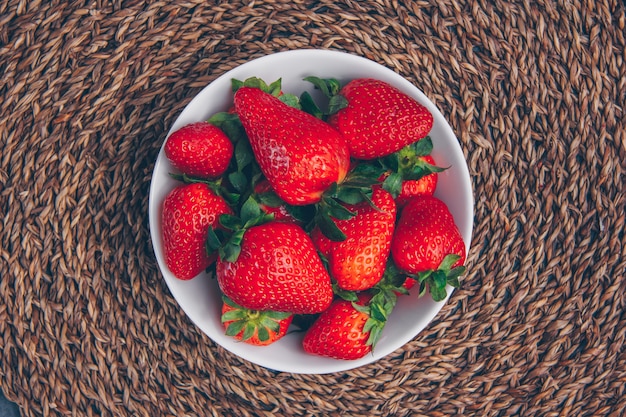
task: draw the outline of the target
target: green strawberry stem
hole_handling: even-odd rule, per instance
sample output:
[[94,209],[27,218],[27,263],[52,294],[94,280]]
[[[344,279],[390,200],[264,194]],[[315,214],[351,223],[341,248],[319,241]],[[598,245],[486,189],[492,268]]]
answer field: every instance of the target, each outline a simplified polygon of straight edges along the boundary
[[286,104],[292,107],[300,109],[301,107],[299,98],[292,94],[284,93],[282,90],[282,79],[280,78],[269,84],[268,84],[263,80],[257,77],[250,77],[243,81],[235,79],[231,79],[231,87],[233,94],[242,87],[250,87],[259,89],[278,98]]
[[350,301],[355,309],[370,316],[363,329],[363,333],[369,332],[369,336],[366,344],[371,345],[373,350],[381,335],[388,318],[394,309],[397,303],[397,293],[407,294],[407,290],[403,286],[404,281],[406,274],[402,275],[390,258],[381,281],[367,292],[372,296],[365,305],[358,304],[359,294],[354,291],[343,290],[337,284],[333,284],[333,292],[339,297],[345,300]]
[[351,302],[352,306],[358,311],[367,314],[369,317],[365,324],[362,333],[370,333],[365,345],[371,345],[373,350],[381,335],[388,318],[396,304],[394,299],[393,303],[384,302],[384,299],[380,297],[378,292],[374,291],[374,296],[370,298],[368,302],[364,304],[359,304],[359,294],[354,291],[344,290],[337,286],[337,284],[333,284],[333,291],[338,297]]
[[208,122],[219,128],[226,134],[233,144],[237,144],[238,142],[247,140],[245,132],[237,114],[229,112],[219,112],[209,117]]
[[332,286],[333,290],[333,293],[339,297],[347,301],[351,301],[354,302],[358,301],[358,296],[357,292],[351,290],[347,290],[343,289],[340,287],[335,283],[334,282]]
[[[253,153],[244,129],[237,114],[226,112],[214,114],[208,121],[223,130],[234,144],[234,148],[233,157],[229,166],[223,177],[227,180],[226,184],[231,193],[240,195],[245,194],[250,187],[251,178],[254,178],[259,175],[260,169],[256,163]],[[239,201],[244,201],[248,196],[243,196]]]
[[282,81],[280,78],[268,85],[265,81],[257,77],[250,77],[243,81],[236,79],[231,79],[231,87],[233,94],[240,88],[245,86],[248,87],[258,88],[265,92],[277,97],[281,94],[281,85]]
[[384,171],[378,167],[372,164],[362,162],[351,169],[342,183],[338,185],[337,190],[330,190],[332,196],[347,204],[356,204],[362,201],[369,201],[371,204],[372,187],[381,183],[379,179]]
[[[313,223],[318,226],[323,234],[332,241],[342,241],[346,239],[346,236],[336,224],[334,219],[342,220],[346,220],[356,215],[356,214],[345,207],[333,196],[334,192],[329,195],[323,196],[320,202],[316,204],[316,211],[313,219]],[[330,190],[336,190],[336,183]]]
[[452,267],[461,257],[455,254],[446,255],[436,270],[429,270],[414,274],[406,274],[418,280],[420,287],[419,296],[423,296],[426,292],[427,288],[433,300],[438,302],[444,300],[447,296],[447,284],[455,288],[460,288],[459,277],[466,272],[465,266]]
[[418,180],[427,175],[444,171],[446,168],[439,167],[428,163],[420,157],[430,155],[433,148],[432,139],[428,136],[411,144],[390,155],[378,159],[378,163],[389,174],[383,183],[383,188],[392,194],[395,198],[400,194],[402,186],[402,182],[406,180]]
[[407,275],[402,273],[401,272],[390,257],[387,262],[387,264],[382,278],[370,291],[374,294],[372,298],[372,302],[386,306],[386,309],[390,310],[394,308],[397,302],[397,294],[408,294],[408,291],[403,286],[405,280]]
[[275,214],[269,214],[263,213],[257,201],[251,195],[241,207],[239,212],[239,216],[224,214],[220,216],[219,221],[221,228],[216,228],[210,227],[209,230],[206,244],[207,252],[210,254],[217,252],[221,260],[228,262],[235,262],[239,256],[241,249],[241,245],[245,232],[250,228],[273,220]]
[[317,225],[322,233],[329,239],[333,241],[342,241],[346,239],[346,236],[337,225],[335,220],[347,220],[354,216],[356,213],[348,209],[345,205],[354,205],[364,201],[374,208],[378,209],[371,199],[374,185],[380,184],[379,178],[381,173],[380,169],[370,164],[363,163],[357,165],[349,172],[344,180],[339,184],[334,183],[326,190],[321,199],[315,206],[315,215],[306,230],[310,230]]
[[287,318],[292,314],[286,312],[264,311],[253,310],[247,309],[239,305],[223,294],[223,302],[233,309],[221,315],[221,319],[222,323],[230,322],[226,329],[226,336],[235,336],[243,331],[242,342],[250,339],[256,333],[259,340],[262,342],[269,340],[270,336],[270,331],[276,333],[280,330],[280,321]]
[[276,208],[280,206],[284,206],[287,212],[295,219],[303,224],[306,224],[311,221],[315,213],[315,207],[312,205],[298,206],[290,205],[283,201],[273,190],[263,192],[254,194],[254,197],[259,203],[272,208]]
[[370,302],[366,305],[362,305],[352,302],[352,306],[358,311],[370,315],[366,322],[362,331],[364,334],[369,332],[369,336],[365,344],[371,346],[372,346],[372,351],[380,338],[383,330],[387,322],[387,319],[391,311],[379,304]]
[[342,86],[339,81],[333,78],[327,79],[323,79],[318,77],[311,76],[303,78],[304,80],[312,83],[316,89],[320,90],[324,97],[328,99],[327,107],[326,110],[322,110],[315,102],[311,95],[306,91],[301,94],[300,98],[301,108],[305,111],[322,120],[327,120],[330,115],[334,114],[343,108],[347,107],[348,103],[345,97],[339,94]]
[[377,180],[381,171],[375,167],[364,164],[358,166],[349,173],[341,184],[334,183],[327,189],[318,203],[312,205],[298,206],[289,205],[285,202],[273,191],[266,192],[254,195],[258,202],[271,207],[276,207],[283,205],[290,214],[305,225],[305,230],[310,231],[317,225],[324,235],[334,241],[341,241],[346,239],[345,235],[336,224],[335,220],[346,220],[356,215],[344,205],[351,205],[366,201],[373,207],[377,208],[371,200],[372,186],[381,183]]

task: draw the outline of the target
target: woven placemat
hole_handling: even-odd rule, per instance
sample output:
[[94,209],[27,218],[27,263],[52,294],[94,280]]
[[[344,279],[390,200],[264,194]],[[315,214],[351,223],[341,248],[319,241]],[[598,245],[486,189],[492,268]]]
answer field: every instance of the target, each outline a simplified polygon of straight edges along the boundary
[[[159,2],[51,1],[0,1],[0,389],[20,406],[22,415],[133,416],[414,415],[486,415],[593,416],[626,414],[625,219],[624,175],[626,170],[626,15],[623,0],[573,1],[332,1]],[[376,363],[344,373],[320,375],[277,374],[237,358],[211,341],[190,322],[170,294],[154,260],[148,225],[148,193],[153,165],[170,125],[198,91],[224,72],[252,58],[296,48],[323,48],[349,52],[381,63],[414,82],[439,107],[456,132],[468,161],[476,202],[474,237],[463,285],[428,328],[403,347]]]

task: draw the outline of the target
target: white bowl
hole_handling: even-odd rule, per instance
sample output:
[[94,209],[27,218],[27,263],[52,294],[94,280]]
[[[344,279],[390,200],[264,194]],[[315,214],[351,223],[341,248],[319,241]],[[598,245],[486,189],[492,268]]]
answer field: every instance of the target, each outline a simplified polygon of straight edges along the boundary
[[[186,124],[207,119],[214,113],[227,110],[232,103],[231,78],[242,80],[255,75],[270,83],[281,77],[283,91],[298,95],[306,89],[315,95],[311,84],[302,79],[308,76],[333,77],[344,83],[357,77],[370,77],[388,82],[416,99],[430,110],[435,118],[430,135],[434,143],[433,156],[440,166],[449,166],[449,169],[440,174],[436,195],[449,206],[469,252],[473,222],[473,198],[469,172],[461,149],[454,133],[435,105],[415,86],[395,72],[368,59],[336,51],[318,50],[295,50],[270,55],[250,61],[222,75],[201,91],[187,106],[172,126],[168,135]],[[417,294],[401,297],[387,324],[382,336],[372,353],[359,360],[349,361],[331,359],[306,354],[301,347],[302,332],[293,332],[268,347],[258,347],[239,342],[225,335],[220,320],[221,299],[217,281],[204,273],[187,282],[175,278],[165,264],[162,244],[161,205],[167,194],[179,184],[167,174],[174,171],[161,148],[152,177],[149,200],[149,215],[152,243],[161,272],[172,294],[189,318],[212,340],[237,356],[269,369],[284,372],[318,374],[345,371],[373,362],[397,350],[411,340],[431,322],[447,300],[435,303],[428,295],[418,299]]]

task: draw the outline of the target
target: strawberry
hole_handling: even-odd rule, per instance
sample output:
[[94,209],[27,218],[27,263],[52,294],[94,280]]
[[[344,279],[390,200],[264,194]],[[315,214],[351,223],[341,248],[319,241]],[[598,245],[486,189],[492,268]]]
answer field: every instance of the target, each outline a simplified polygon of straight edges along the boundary
[[418,196],[411,198],[401,213],[391,245],[391,252],[393,260],[399,269],[413,275],[422,285],[420,292],[424,291],[425,283],[429,285],[431,294],[436,301],[444,299],[446,295],[445,290],[446,284],[458,286],[458,276],[464,272],[465,246],[461,235],[448,208],[444,202],[433,196]]
[[433,146],[430,136],[409,145],[394,153],[378,160],[379,165],[385,170],[379,179],[382,183],[383,188],[390,192],[395,198],[399,209],[402,209],[410,197],[418,195],[433,195],[436,189],[438,178],[438,173],[445,169],[435,165],[435,161],[431,154]]
[[216,195],[205,183],[194,183],[179,186],[170,192],[164,200],[162,212],[163,243],[165,260],[169,269],[177,278],[185,280],[191,279],[207,268],[215,261],[216,257],[208,254],[205,244],[210,226],[218,226],[218,216],[226,213],[231,214],[232,210],[222,197]]
[[366,290],[376,284],[382,277],[390,250],[396,216],[396,205],[390,193],[377,186],[372,195],[371,202],[366,201],[353,205],[346,205],[346,208],[356,214],[347,220],[337,220],[336,224],[342,232],[346,235],[346,239],[341,241],[332,241],[322,234],[317,228],[312,231],[312,239],[320,251],[327,259],[330,274],[334,278],[341,289],[355,291]]
[[[403,181],[401,191],[396,200],[398,207],[403,208],[411,197],[419,195],[433,195],[435,191],[438,179],[438,178],[436,173],[432,173],[418,180],[407,180]],[[425,160],[427,157],[424,157]]]
[[235,108],[249,139],[253,152],[261,170],[279,197],[290,205],[305,205],[319,202],[324,192],[333,184],[341,182],[346,175],[349,165],[349,155],[347,145],[341,135],[326,123],[303,111],[287,105],[277,98],[257,88],[243,86],[236,91],[234,97]]
[[[437,175],[433,173],[426,176],[418,180],[408,180],[402,181],[399,193],[395,199],[398,209],[402,209],[411,197],[422,195],[434,195],[438,179]],[[381,183],[388,178],[389,174],[385,173],[380,178]]]
[[235,303],[227,297],[223,295],[222,313],[221,320],[228,336],[232,336],[236,339],[252,345],[261,346],[265,346],[275,342],[285,335],[293,319],[293,314],[280,312],[250,310],[242,307]]
[[370,296],[366,293],[360,293],[356,302],[350,301],[340,298],[335,299],[330,307],[319,316],[307,331],[302,342],[305,352],[316,355],[345,360],[353,360],[361,358],[370,353],[378,340],[386,322],[387,313],[379,309],[376,304],[369,304]]
[[[417,195],[434,195],[437,188],[438,177],[436,172],[433,172],[415,180],[411,179],[403,180],[400,185],[400,191],[395,199],[398,206],[398,208],[403,208],[409,200]],[[432,156],[428,155],[426,156],[421,156],[420,159],[423,163],[435,166],[435,161]],[[390,176],[390,172],[386,172],[378,179],[383,183]]]
[[234,147],[227,135],[219,128],[207,122],[196,122],[184,126],[171,134],[165,144],[164,151],[173,166],[185,174],[205,178],[216,178],[222,175],[226,170],[233,154]]
[[217,279],[222,292],[239,305],[252,310],[269,310],[302,314],[314,314],[325,310],[332,301],[333,294],[330,278],[308,234],[300,227],[294,224],[275,221],[271,221],[242,229],[243,233],[235,232],[229,241],[240,245],[236,251],[231,249],[222,251],[217,262]]
[[409,291],[414,287],[417,282],[418,281],[414,278],[410,277],[405,277],[405,279],[402,285],[402,287],[404,290],[408,292]]
[[[282,90],[282,79],[278,79],[268,85],[263,79],[256,77],[250,77],[243,81],[236,79],[231,79],[231,89],[234,94],[240,87],[251,87],[259,89],[278,98],[285,103],[293,107],[299,108],[299,101],[298,97],[291,94],[285,94]],[[231,113],[236,114],[236,111],[234,105],[227,110]]]
[[391,154],[425,137],[431,129],[433,124],[433,117],[429,110],[411,97],[385,82],[378,80],[366,78],[353,80],[341,88],[339,94],[344,97],[348,105],[329,116],[328,122],[342,134],[348,143],[350,154],[354,159],[374,159]]

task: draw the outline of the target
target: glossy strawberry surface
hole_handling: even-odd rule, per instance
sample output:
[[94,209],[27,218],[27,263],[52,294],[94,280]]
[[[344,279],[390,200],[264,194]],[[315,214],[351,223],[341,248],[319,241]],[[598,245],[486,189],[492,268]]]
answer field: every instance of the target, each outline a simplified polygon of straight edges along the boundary
[[232,143],[225,133],[215,126],[207,122],[196,122],[184,126],[170,135],[165,144],[164,151],[166,156],[174,166],[184,174],[205,178],[215,178],[221,175],[226,171],[233,153],[234,148]]
[[348,105],[330,117],[328,121],[333,126],[342,134],[348,143],[351,157],[361,159],[373,159],[394,153],[402,148],[423,138],[429,133],[433,124],[433,117],[429,110],[411,97],[392,86],[382,81],[366,78],[352,80],[340,90],[340,94],[346,98]]
[[[370,317],[367,313],[356,310],[350,301],[338,298],[332,304],[329,308],[322,313],[305,334],[302,344],[306,353],[344,360],[355,360],[363,357],[372,350],[372,346],[367,344],[369,334],[363,330],[366,323]],[[362,296],[358,303],[363,304],[367,299]]]
[[452,254],[458,255],[460,259],[452,266],[461,266],[465,260],[465,246],[461,235],[448,208],[444,202],[433,196],[417,196],[410,199],[402,211],[395,232],[391,248],[392,257],[398,268],[409,273],[417,273],[429,270],[434,270],[439,267],[445,256]]
[[329,305],[333,296],[330,278],[310,238],[302,228],[293,224],[274,221],[252,227],[245,232],[241,245],[241,251],[235,263],[219,259],[217,263],[217,280],[224,294],[238,304],[246,308],[256,310],[269,310],[302,314],[314,314],[325,310]]
[[341,182],[346,175],[349,165],[349,156],[347,144],[341,135],[328,124],[309,114],[285,104],[275,97],[256,88],[242,87],[234,95],[235,108],[249,139],[255,157],[262,171],[280,198],[292,205],[304,205],[318,202],[323,194],[332,184]]
[[232,210],[224,200],[213,192],[206,184],[194,183],[179,186],[171,191],[163,202],[162,214],[163,244],[166,264],[172,273],[179,279],[188,280],[198,275],[215,261],[216,257],[208,255],[205,245],[209,226],[217,226],[219,216],[225,213],[232,214]]
[[390,193],[378,187],[373,191],[372,200],[373,206],[367,201],[354,205],[345,205],[348,209],[357,215],[349,219],[336,221],[337,226],[346,235],[346,239],[342,241],[331,241],[317,230],[312,233],[312,237],[319,250],[328,259],[328,265],[331,276],[342,289],[358,291],[370,288],[382,278],[390,251],[391,242],[396,218],[396,205]]

